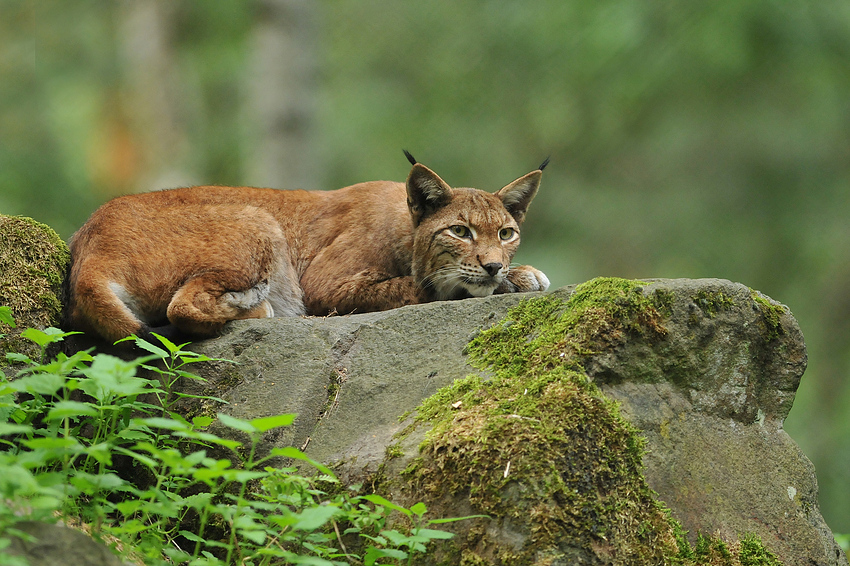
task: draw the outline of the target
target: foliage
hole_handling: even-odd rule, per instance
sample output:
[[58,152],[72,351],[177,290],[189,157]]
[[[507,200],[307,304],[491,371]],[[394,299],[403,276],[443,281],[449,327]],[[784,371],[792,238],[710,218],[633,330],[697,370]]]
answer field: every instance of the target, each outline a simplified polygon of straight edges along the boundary
[[[247,438],[247,443],[218,436],[206,430],[214,419],[200,416],[188,421],[171,409],[183,394],[174,389],[180,379],[201,379],[187,370],[190,365],[211,360],[157,335],[161,345],[133,337],[134,344],[149,354],[131,361],[85,351],[44,360],[48,347],[70,335],[50,327],[44,331],[28,329],[21,334],[39,346],[43,359],[36,361],[19,354],[8,354],[15,363],[27,365],[11,380],[0,377],[0,561],[21,560],[3,553],[13,536],[23,536],[14,526],[24,520],[51,521],[78,518],[91,526],[94,536],[120,542],[146,564],[250,564],[371,565],[409,564],[415,555],[425,552],[429,541],[453,536],[433,526],[450,520],[425,519],[426,507],[420,503],[406,509],[376,495],[355,495],[356,488],[341,487],[331,470],[293,447],[277,448],[260,458],[255,450],[264,432],[291,424],[296,416],[289,414],[245,420],[219,413],[218,424]],[[318,470],[316,477],[301,476],[294,467],[275,467],[279,461],[300,462]],[[7,308],[0,308],[0,321],[13,324]],[[234,454],[234,460],[218,455],[222,450]],[[140,377],[141,369],[147,370],[155,379]]]

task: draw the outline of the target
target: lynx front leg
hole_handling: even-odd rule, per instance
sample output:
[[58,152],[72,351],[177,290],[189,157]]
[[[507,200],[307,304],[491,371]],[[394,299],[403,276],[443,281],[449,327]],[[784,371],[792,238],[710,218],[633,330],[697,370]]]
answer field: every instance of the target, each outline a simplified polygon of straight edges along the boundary
[[273,317],[275,312],[267,299],[270,291],[268,282],[263,281],[241,291],[227,291],[228,274],[212,272],[197,276],[191,279],[176,292],[167,309],[167,319],[181,332],[201,336],[212,336],[218,333],[226,322],[233,320]]
[[547,290],[550,284],[549,280],[543,272],[531,266],[523,265],[511,269],[503,282],[495,291],[496,294],[507,293],[543,291]]
[[322,284],[323,280],[310,276],[302,279],[305,293],[305,303],[308,314],[321,316],[334,312],[340,314],[361,313],[387,310],[413,304],[428,302],[428,297],[412,276],[390,276],[385,273],[364,270],[333,285]]

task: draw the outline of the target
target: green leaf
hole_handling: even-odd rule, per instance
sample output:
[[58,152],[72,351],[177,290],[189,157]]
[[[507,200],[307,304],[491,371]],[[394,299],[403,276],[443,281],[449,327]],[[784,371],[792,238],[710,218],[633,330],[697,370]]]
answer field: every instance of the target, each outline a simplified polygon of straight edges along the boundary
[[209,504],[213,497],[213,494],[209,492],[203,492],[184,497],[182,502],[184,506],[200,510],[204,509]]
[[254,472],[243,470],[236,470],[229,468],[224,469],[217,467],[199,469],[193,472],[192,476],[199,481],[210,482],[221,479],[229,481],[235,481],[241,483],[265,477],[267,474],[264,472]]
[[126,455],[136,460],[145,466],[149,468],[154,469],[158,466],[159,462],[156,460],[148,456],[135,451],[128,450],[119,446],[115,447],[115,451]]
[[393,545],[398,546],[408,545],[411,541],[412,537],[393,529],[394,530],[389,530],[381,531],[381,535],[387,538]]
[[193,431],[176,431],[175,435],[180,437],[193,439],[208,443],[220,445],[234,450],[242,445],[242,443],[235,440],[222,438],[214,434],[205,432],[192,430]]
[[418,502],[411,507],[410,511],[419,517],[422,517],[427,511],[427,507],[422,502]]
[[273,416],[251,419],[250,424],[257,430],[261,432],[265,432],[272,429],[291,425],[294,421],[297,415],[295,414],[283,414]]
[[43,461],[39,464],[44,464],[44,459],[54,458],[58,459],[64,456],[79,454],[86,448],[74,438],[52,437],[44,437],[24,440],[23,439],[22,444],[34,451],[43,451],[37,456]]
[[405,560],[408,556],[407,552],[395,549],[379,549],[371,546],[367,551],[364,557],[364,566],[374,566],[378,558],[391,558],[401,560]]
[[214,401],[218,403],[225,404],[231,404],[224,399],[213,396],[205,395],[199,395],[189,394],[177,391],[172,391],[171,393],[178,397],[183,398],[190,398]]
[[267,476],[267,472],[259,472],[237,469],[227,470],[226,478],[239,483],[246,483],[253,480],[263,478]]
[[68,480],[83,493],[93,494],[99,491],[114,491],[125,486],[127,482],[114,473],[94,474],[78,471]]
[[37,373],[19,378],[9,384],[17,391],[33,393],[46,396],[53,395],[64,386],[66,379],[64,376],[50,373]]
[[198,535],[186,530],[180,530],[179,533],[180,535],[193,542],[199,542],[203,543],[207,541]]
[[294,447],[276,447],[271,450],[268,457],[280,457],[296,459],[309,463],[323,474],[327,475],[336,480],[336,477],[332,471],[327,467],[319,462],[312,459],[305,454],[300,450]]
[[489,519],[491,517],[488,515],[477,514],[479,515],[472,515],[461,517],[443,518],[430,520],[426,523],[431,524],[442,524],[464,520],[476,518],[485,518]]
[[[151,530],[150,526],[137,519],[124,520],[120,525],[115,525],[110,529],[117,533],[128,534],[136,534]],[[127,512],[125,515],[129,515]]]
[[81,333],[77,332],[63,332],[62,330],[52,327],[48,327],[44,331],[33,328],[27,328],[19,335],[35,343],[41,347],[44,347],[52,343],[62,341],[67,336]]
[[217,416],[221,423],[229,428],[252,434],[258,432],[258,430],[251,422],[222,413],[218,413]]
[[418,529],[415,533],[417,537],[423,537],[430,540],[437,539],[448,539],[453,538],[456,534],[446,531],[424,528],[422,529]]
[[323,505],[316,507],[309,507],[297,514],[297,519],[292,525],[293,529],[308,531],[313,531],[318,529],[324,525],[336,515],[342,511],[334,505]]
[[233,521],[233,527],[239,529],[245,529],[254,530],[261,529],[262,525],[256,522],[252,517],[245,515],[238,515]]
[[27,356],[23,354],[14,352],[10,352],[5,355],[6,359],[14,363],[25,363],[30,364],[34,362]]
[[212,417],[206,416],[196,416],[192,418],[192,426],[196,429],[200,428],[204,428],[212,424],[216,420]]
[[140,338],[136,338],[135,341],[136,346],[143,350],[149,352],[155,356],[160,359],[168,359],[170,356],[168,352],[156,346],[145,340]]
[[130,516],[140,509],[144,502],[138,499],[131,499],[119,502],[114,505],[114,508],[125,516],[129,517]]
[[13,317],[11,312],[11,308],[6,306],[0,306],[0,322],[13,328],[17,327]]
[[215,361],[226,361],[224,360],[220,360],[215,358],[211,358],[203,354],[199,354],[194,352],[184,351],[179,352],[179,357],[180,361],[184,364],[190,364],[202,362]]
[[10,435],[15,434],[27,434],[33,432],[33,427],[28,425],[16,424],[5,422],[0,422],[0,436]]
[[80,388],[85,392],[101,402],[105,402],[114,397],[127,397],[141,394],[151,389],[149,380],[136,377],[137,367],[144,358],[132,362],[128,362],[107,354],[98,354],[84,373],[89,379],[80,381]]
[[264,544],[266,540],[266,535],[265,531],[257,529],[239,529],[237,532],[243,537],[253,542],[258,545]]
[[86,448],[85,453],[91,456],[98,462],[107,466],[112,464],[112,449],[114,448],[111,444],[104,442]]
[[376,505],[379,505],[389,509],[393,509],[402,513],[409,517],[412,516],[411,511],[405,508],[393,503],[386,499],[376,494],[372,494],[368,495],[362,496],[360,497]]
[[166,347],[170,354],[180,353],[183,347],[188,346],[189,342],[184,343],[178,346],[164,336],[154,333],[150,333],[160,341],[160,343]]
[[97,416],[99,412],[96,407],[88,403],[73,401],[57,401],[47,413],[47,420],[57,420],[69,417],[92,416]]
[[182,421],[165,417],[149,417],[147,418],[133,419],[132,424],[136,426],[140,425],[155,428],[159,428],[177,431],[191,431],[191,425]]
[[280,555],[286,559],[286,564],[294,564],[310,566],[338,566],[346,563],[334,562],[330,561],[317,556],[303,555],[295,554],[284,550]]
[[151,438],[151,433],[137,429],[131,428],[126,428],[115,434],[115,437],[120,438],[126,440],[147,440]]

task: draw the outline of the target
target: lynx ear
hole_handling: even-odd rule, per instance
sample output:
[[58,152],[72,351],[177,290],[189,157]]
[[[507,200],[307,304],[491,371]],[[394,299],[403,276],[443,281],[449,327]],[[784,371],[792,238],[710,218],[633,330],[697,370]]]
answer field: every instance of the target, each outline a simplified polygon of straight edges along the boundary
[[408,205],[415,227],[419,224],[424,217],[447,204],[451,201],[453,194],[451,187],[442,180],[438,175],[422,164],[416,163],[412,167],[406,183]]
[[528,207],[538,190],[542,176],[542,166],[541,168],[525,175],[499,190],[495,195],[501,199],[503,204],[519,225],[523,223]]

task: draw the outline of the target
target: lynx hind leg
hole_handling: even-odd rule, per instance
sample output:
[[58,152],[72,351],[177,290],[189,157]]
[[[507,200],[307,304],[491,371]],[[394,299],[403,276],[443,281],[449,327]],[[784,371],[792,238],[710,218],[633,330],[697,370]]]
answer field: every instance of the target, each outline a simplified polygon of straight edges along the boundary
[[225,286],[231,274],[211,272],[194,277],[187,282],[176,292],[167,308],[167,319],[181,332],[199,336],[214,336],[219,332],[225,323],[231,320],[238,320],[252,318],[264,318],[274,316],[274,311],[267,298],[269,294],[269,286],[267,282],[261,282],[241,291],[225,291]]
[[548,289],[550,284],[549,280],[543,272],[531,266],[524,265],[511,268],[504,282],[496,289],[495,293],[510,293],[523,292],[544,291]]

